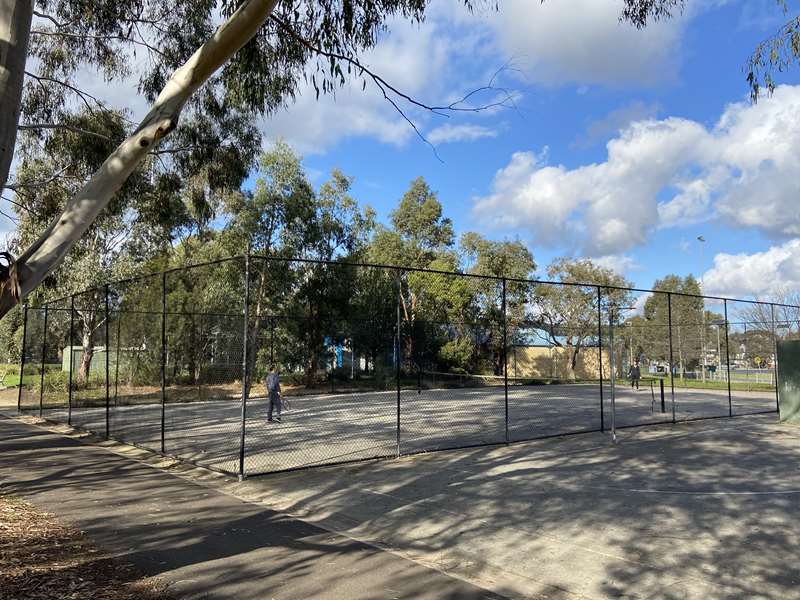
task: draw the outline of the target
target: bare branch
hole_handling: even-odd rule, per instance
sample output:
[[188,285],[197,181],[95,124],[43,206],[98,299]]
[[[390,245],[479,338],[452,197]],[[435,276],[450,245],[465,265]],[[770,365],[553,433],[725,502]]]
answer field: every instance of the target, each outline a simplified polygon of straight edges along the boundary
[[41,217],[41,215],[35,211],[12,199],[5,196],[0,196],[0,199],[4,200],[17,207],[28,212],[29,213],[37,217]]
[[154,155],[175,154],[194,151],[199,149],[210,148],[232,148],[231,144],[223,144],[205,145],[195,145],[176,147],[153,149],[150,154]]
[[62,23],[56,20],[53,16],[34,10],[32,15],[51,21],[56,27],[61,28],[66,28],[71,26],[77,21],[66,22],[68,23]]
[[96,137],[107,141],[111,141],[111,137],[102,134],[67,124],[41,123],[36,124],[28,124],[20,125],[17,129],[24,130],[58,129],[70,131],[74,133]]
[[[356,58],[342,53],[327,51],[315,45],[295,31],[278,16],[273,15],[269,18],[284,31],[312,52],[318,55],[343,61],[355,67],[361,76],[366,75],[381,91],[384,97],[411,126],[419,137],[436,151],[434,146],[428,141],[388,92],[398,97],[412,105],[443,117],[449,117],[448,112],[467,112],[476,113],[503,106],[508,106],[508,102],[513,103],[513,96],[502,88],[497,88],[493,86],[494,81],[503,68],[496,72],[489,84],[471,92],[459,100],[444,106],[430,105],[420,101],[403,92],[389,83],[382,77],[367,67]],[[506,93],[506,97],[499,101],[486,105],[474,107],[465,107],[459,106],[472,96],[482,91],[498,90]]]
[[102,101],[90,94],[66,82],[53,78],[37,75],[28,71],[25,71],[25,75],[35,80],[46,89],[44,82],[47,82],[62,86],[73,92],[83,101],[90,113],[94,114],[94,110],[87,98],[91,99],[99,107],[106,110],[106,107]]
[[[16,183],[6,184],[5,188],[16,192],[21,189],[34,189],[43,187],[62,177],[65,172],[75,165],[70,164],[62,168],[49,178],[44,180],[28,183]],[[74,177],[70,177],[73,179],[78,179]]]
[[5,212],[1,210],[0,211],[0,215],[1,215],[7,218],[16,224],[19,222],[17,218],[12,216]]
[[147,43],[143,40],[138,40],[130,37],[114,35],[101,36],[85,34],[77,34],[58,31],[36,30],[31,30],[32,35],[52,36],[76,39],[87,39],[103,41],[121,41],[145,47],[150,51],[166,58],[166,54],[157,48]]

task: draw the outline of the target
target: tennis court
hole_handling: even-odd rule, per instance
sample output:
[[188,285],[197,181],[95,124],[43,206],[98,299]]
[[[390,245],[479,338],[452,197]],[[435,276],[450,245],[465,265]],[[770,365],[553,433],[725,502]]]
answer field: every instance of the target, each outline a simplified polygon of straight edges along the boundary
[[[249,475],[327,464],[398,455],[407,454],[452,448],[506,443],[505,393],[502,385],[469,388],[402,390],[399,395],[399,431],[397,391],[325,394],[289,397],[291,408],[284,412],[282,423],[266,423],[267,405],[263,397],[251,397],[247,405],[247,424],[245,434],[245,473]],[[191,403],[167,403],[164,411],[165,453],[235,474],[238,470],[240,443],[241,406],[238,397]],[[595,384],[508,386],[508,438],[510,442],[600,430],[600,387]],[[775,392],[736,392],[729,408],[727,391],[675,389],[675,417],[676,421],[733,415],[775,411]],[[112,437],[159,451],[162,413],[160,403],[110,407],[108,428]],[[661,412],[660,390],[646,386],[636,392],[622,385],[616,388],[616,427],[625,427],[672,421],[672,401],[668,388],[665,392],[665,412]],[[105,431],[105,408],[72,408],[72,423],[96,432]],[[611,428],[610,385],[603,386],[603,428]],[[66,410],[45,410],[45,417],[66,422]]]
[[269,505],[432,566],[511,598],[557,599],[622,597],[678,600],[730,598],[798,598],[797,573],[793,560],[800,535],[796,504],[800,498],[800,439],[797,428],[778,424],[773,414],[742,419],[719,419],[622,431],[619,444],[611,445],[609,435],[597,433],[502,446],[419,455],[382,463],[367,463],[254,478],[237,489]]

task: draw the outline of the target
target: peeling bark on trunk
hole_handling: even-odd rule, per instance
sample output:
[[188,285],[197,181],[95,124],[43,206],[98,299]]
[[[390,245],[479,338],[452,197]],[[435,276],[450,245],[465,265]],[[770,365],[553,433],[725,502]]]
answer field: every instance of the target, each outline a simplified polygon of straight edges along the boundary
[[580,350],[580,343],[568,343],[567,348],[566,376],[569,381],[575,381],[577,378],[576,374],[577,366],[577,361]]
[[33,11],[33,0],[0,0],[0,108],[0,181],[0,192],[7,182],[14,151],[18,129],[25,68]]
[[94,353],[93,338],[91,331],[84,330],[82,337],[82,354],[78,372],[77,375],[77,383],[80,385],[85,385],[88,381],[92,361]]
[[[243,3],[190,58],[170,78],[151,109],[134,133],[115,150],[80,191],[68,201],[64,211],[54,219],[38,240],[0,274],[0,318],[39,285],[46,276],[61,264],[67,253],[81,237],[132,173],[156,145],[175,128],[183,108],[192,95],[236,52],[255,35],[273,11],[278,0],[250,0]],[[8,60],[10,56],[4,53],[0,58]]]

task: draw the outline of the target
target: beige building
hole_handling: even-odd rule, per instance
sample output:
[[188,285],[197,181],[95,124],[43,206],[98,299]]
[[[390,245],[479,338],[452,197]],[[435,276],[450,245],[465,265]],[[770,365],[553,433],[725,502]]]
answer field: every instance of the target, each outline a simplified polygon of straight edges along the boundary
[[[556,347],[542,346],[512,346],[508,359],[509,377],[552,379],[567,379],[567,360],[569,353],[569,349]],[[600,376],[600,354],[597,347],[582,347],[578,355],[575,375],[577,379],[586,380],[597,380]],[[603,377],[608,377],[609,369],[609,356],[607,350],[602,349]]]

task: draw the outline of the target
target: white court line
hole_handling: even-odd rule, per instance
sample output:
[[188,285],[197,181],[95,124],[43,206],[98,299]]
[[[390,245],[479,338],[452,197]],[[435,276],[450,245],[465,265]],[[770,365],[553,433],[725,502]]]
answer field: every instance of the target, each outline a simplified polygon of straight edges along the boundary
[[713,496],[750,496],[773,495],[783,495],[800,494],[800,490],[781,490],[736,492],[728,491],[716,491],[718,492],[704,491],[674,490],[646,489],[626,488],[608,487],[610,486],[600,487],[596,487],[591,488],[596,491],[601,490],[617,491],[621,492],[632,493],[664,494],[673,495]]

